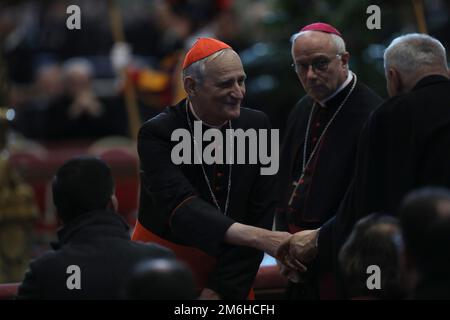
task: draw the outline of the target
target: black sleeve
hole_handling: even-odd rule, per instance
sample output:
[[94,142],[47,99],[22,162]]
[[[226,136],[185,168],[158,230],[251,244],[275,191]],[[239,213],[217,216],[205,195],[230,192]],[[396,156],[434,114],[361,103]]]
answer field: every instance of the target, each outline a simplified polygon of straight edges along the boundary
[[[218,258],[217,267],[208,280],[207,287],[215,291],[225,299],[246,299],[253,283],[263,257],[264,253],[251,248],[228,245],[224,245],[221,253]],[[263,175],[259,174],[252,188],[248,206],[248,218],[243,223],[266,229],[272,229],[275,207],[277,198],[274,191],[277,175]],[[264,114],[264,123],[263,128],[270,128],[270,124],[268,119]]]
[[367,175],[369,170],[375,169],[368,166],[376,160],[371,149],[371,137],[374,133],[375,129],[373,123],[375,122],[372,114],[364,126],[359,137],[357,150],[355,158],[355,168],[352,179],[343,198],[335,215],[326,222],[320,229],[318,241],[319,253],[318,257],[321,268],[328,271],[330,268],[337,268],[337,257],[340,249],[351,232],[354,225],[361,215],[369,209],[369,200],[368,193],[370,188]]
[[283,139],[283,143],[280,150],[280,163],[279,174],[277,175],[276,184],[275,190],[277,198],[276,197],[277,202],[274,219],[274,226],[275,230],[280,231],[289,231],[286,210],[286,192],[288,192],[286,186],[286,182],[290,176],[290,172],[291,168],[289,159],[290,155],[289,144],[290,140],[292,133],[290,121],[288,127],[286,131],[286,135]]
[[352,180],[336,214],[331,217],[326,223],[324,223],[320,229],[318,237],[318,257],[320,268],[323,272],[328,271],[332,271],[336,272],[338,270],[337,259],[339,251],[345,241],[347,236],[349,235],[356,220],[354,219],[355,210],[352,206],[354,205],[352,197],[354,189]]

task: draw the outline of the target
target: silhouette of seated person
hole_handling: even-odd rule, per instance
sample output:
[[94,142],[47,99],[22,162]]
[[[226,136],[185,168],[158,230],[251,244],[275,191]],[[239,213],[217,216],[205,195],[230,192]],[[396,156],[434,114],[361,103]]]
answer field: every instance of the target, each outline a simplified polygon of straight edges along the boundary
[[154,259],[142,262],[135,267],[128,278],[124,286],[124,298],[135,300],[191,300],[196,299],[195,286],[193,275],[190,269],[180,261],[173,259]]
[[110,169],[102,160],[92,157],[77,157],[68,161],[59,168],[52,183],[53,200],[57,210],[58,217],[62,220],[63,226],[58,232],[58,242],[53,245],[53,251],[44,254],[30,263],[29,268],[21,285],[18,290],[18,299],[115,299],[120,298],[120,290],[125,277],[135,265],[144,260],[156,258],[169,258],[174,256],[170,251],[155,244],[146,244],[130,241],[129,226],[117,212],[117,199],[114,193],[114,184]]
[[350,299],[360,300],[383,299],[403,299],[406,295],[406,280],[404,276],[403,245],[397,218],[387,215],[374,213],[359,220],[354,227],[349,237],[341,249],[339,255],[339,262],[344,281],[343,281],[345,296]]
[[16,116],[13,123],[14,128],[21,132],[26,138],[39,139],[45,137],[47,116],[50,106],[61,99],[64,93],[64,87],[63,76],[61,68],[58,63],[46,63],[37,67],[34,76],[34,81],[32,85],[31,96],[25,101],[15,106]]
[[450,299],[450,192],[448,189],[433,187],[425,187],[412,192],[405,197],[399,212],[400,220],[405,246],[406,264],[409,276],[411,280],[412,294],[409,298],[423,300],[434,299]]

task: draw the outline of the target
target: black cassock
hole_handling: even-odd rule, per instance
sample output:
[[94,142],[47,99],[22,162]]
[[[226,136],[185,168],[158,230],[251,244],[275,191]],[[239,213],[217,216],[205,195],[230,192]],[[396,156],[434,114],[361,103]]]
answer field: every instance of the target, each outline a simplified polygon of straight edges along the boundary
[[[301,230],[318,228],[335,214],[350,182],[354,168],[356,148],[359,135],[364,124],[370,114],[382,101],[380,97],[366,86],[358,81],[353,91],[332,122],[320,141],[319,138],[330,120],[349,93],[355,80],[355,75],[351,82],[341,91],[322,106],[316,104],[312,116],[307,140],[306,161],[310,156],[315,145],[319,142],[317,149],[306,170],[303,179],[299,180],[303,165],[303,157],[307,125],[313,106],[313,101],[308,95],[301,99],[290,114],[286,132],[283,142],[280,165],[280,183],[279,187],[281,201],[276,216],[277,230],[288,230],[293,233]],[[316,264],[310,266],[307,276],[308,282],[299,286],[291,286],[289,293],[290,298],[301,298],[312,299],[320,297],[325,298],[334,294],[325,292],[329,290],[328,280],[318,281],[320,271]],[[295,183],[299,183],[298,189],[294,193]]]
[[362,132],[358,147],[355,174],[336,215],[322,227],[319,237],[319,256],[321,265],[337,268],[337,253],[357,220],[373,212],[382,212],[394,215],[402,199],[408,192],[420,187],[429,185],[450,187],[450,80],[442,76],[428,76],[419,81],[411,92],[389,99],[371,115]]
[[[138,222],[132,239],[157,242],[174,250],[175,254],[192,268],[200,289],[206,287],[214,290],[226,299],[242,299],[247,297],[264,254],[252,248],[229,245],[222,243],[225,232],[235,221],[271,230],[276,201],[275,186],[275,175],[260,175],[261,164],[232,164],[231,186],[227,216],[223,214],[227,197],[230,168],[228,164],[203,164],[212,190],[218,201],[221,211],[215,206],[200,164],[173,164],[171,157],[171,150],[179,141],[171,141],[172,132],[180,127],[190,131],[186,111],[186,99],[177,105],[167,108],[159,115],[146,122],[140,130],[138,141],[138,150],[140,158],[141,178],[140,204]],[[241,107],[241,114],[239,118],[231,121],[233,129],[270,129],[268,117],[262,112]],[[188,113],[193,127],[195,119],[189,109]],[[196,157],[192,143],[192,160]],[[228,125],[224,125],[220,130],[228,129]],[[203,149],[210,143],[205,141],[203,145]],[[209,127],[203,126],[203,133]],[[224,159],[228,154],[224,151]],[[223,137],[225,142],[226,133]]]

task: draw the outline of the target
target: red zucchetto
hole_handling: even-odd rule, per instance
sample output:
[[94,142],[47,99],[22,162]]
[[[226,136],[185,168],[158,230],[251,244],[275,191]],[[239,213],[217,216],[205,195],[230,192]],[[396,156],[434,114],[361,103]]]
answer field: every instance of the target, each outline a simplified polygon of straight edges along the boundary
[[327,33],[335,34],[341,37],[342,37],[341,33],[335,28],[334,27],[330,25],[325,23],[317,22],[318,23],[313,23],[306,26],[301,29],[300,32],[307,31],[319,31]]
[[192,47],[187,53],[184,60],[183,65],[183,70],[185,69],[193,63],[209,56],[221,50],[226,49],[232,49],[230,46],[223,42],[215,39],[209,38],[199,38]]

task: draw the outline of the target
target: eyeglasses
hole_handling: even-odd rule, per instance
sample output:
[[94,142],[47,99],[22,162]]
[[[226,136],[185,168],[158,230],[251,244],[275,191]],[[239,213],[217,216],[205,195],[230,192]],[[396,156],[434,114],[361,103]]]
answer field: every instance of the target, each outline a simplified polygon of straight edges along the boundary
[[311,61],[311,63],[295,63],[291,64],[295,71],[296,72],[300,74],[304,74],[308,72],[310,65],[315,73],[316,71],[322,72],[327,70],[329,65],[334,58],[343,56],[341,55],[343,54],[336,54],[336,55],[331,57],[331,58],[325,56],[321,56],[316,58]]

